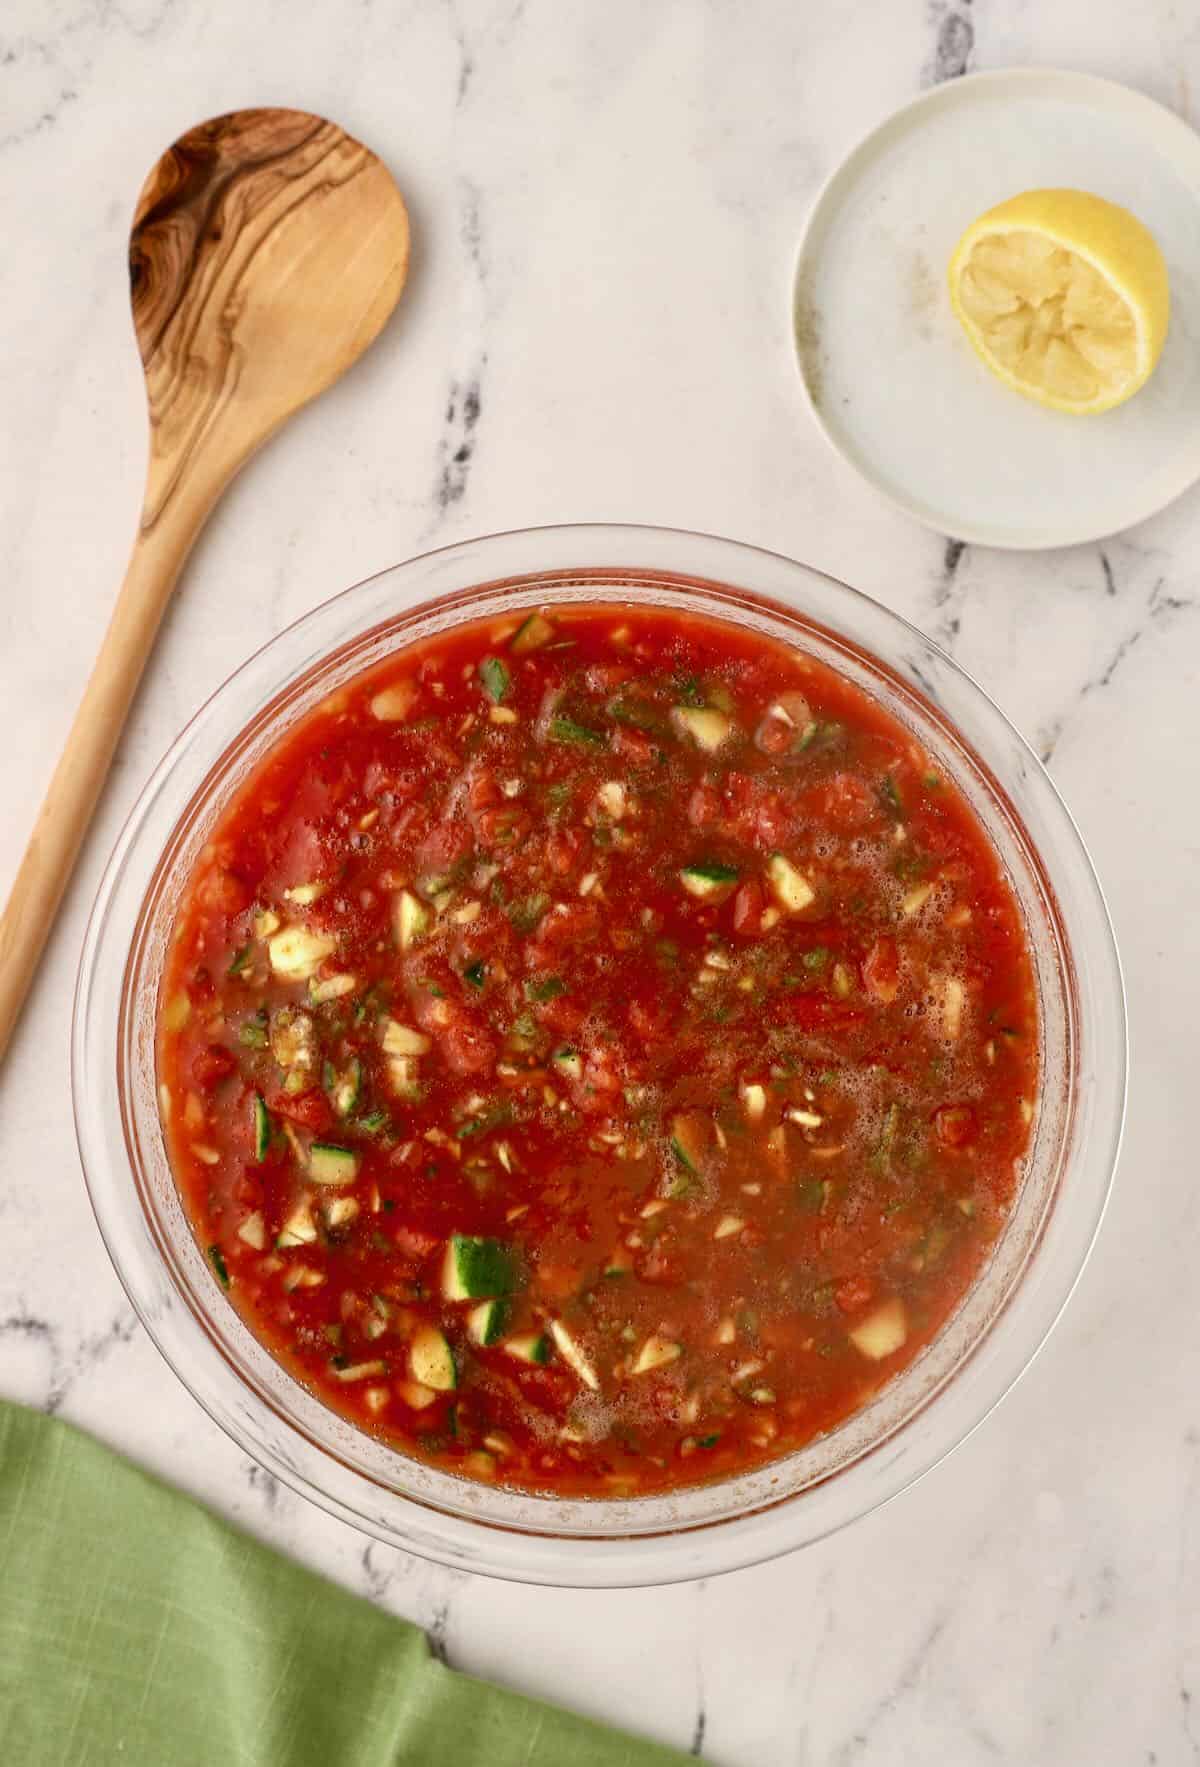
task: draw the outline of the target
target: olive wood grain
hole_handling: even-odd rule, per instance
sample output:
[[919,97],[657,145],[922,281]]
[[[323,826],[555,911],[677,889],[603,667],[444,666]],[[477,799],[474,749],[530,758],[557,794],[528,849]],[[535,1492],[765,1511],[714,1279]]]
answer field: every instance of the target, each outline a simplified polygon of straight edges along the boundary
[[404,202],[388,171],[366,148],[325,119],[289,109],[240,111],[203,123],[179,139],[154,167],[140,195],[129,244],[133,319],[145,374],[150,432],[149,464],[141,520],[115,611],[0,922],[0,1054],[2,1058],[94,808],[167,602],[190,548],[217,499],[241,466],[288,417],[336,381],[375,339],[400,297],[407,271],[410,232]]

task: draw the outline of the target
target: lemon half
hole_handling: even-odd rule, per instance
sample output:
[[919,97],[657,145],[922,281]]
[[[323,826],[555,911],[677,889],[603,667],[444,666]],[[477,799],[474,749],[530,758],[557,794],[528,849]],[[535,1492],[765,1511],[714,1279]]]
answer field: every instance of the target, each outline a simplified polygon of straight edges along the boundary
[[950,296],[956,315],[984,363],[1013,390],[1060,411],[1082,414],[1103,412],[1127,400],[1146,382],[1158,362],[1168,329],[1169,291],[1166,265],[1158,245],[1146,227],[1124,208],[1085,191],[1045,188],[1020,194],[980,216],[961,237],[949,265]]

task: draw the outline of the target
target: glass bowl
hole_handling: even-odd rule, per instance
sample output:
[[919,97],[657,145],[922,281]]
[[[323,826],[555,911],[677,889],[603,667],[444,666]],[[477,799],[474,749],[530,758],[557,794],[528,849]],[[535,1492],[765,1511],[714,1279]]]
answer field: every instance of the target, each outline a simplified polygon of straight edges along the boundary
[[[247,1453],[297,1490],[380,1540],[465,1570],[542,1583],[622,1587],[707,1576],[784,1553],[825,1535],[896,1495],[970,1434],[1035,1356],[1077,1281],[1103,1213],[1117,1156],[1125,1094],[1125,1013],[1119,961],[1101,891],[1073,821],[1033,753],[978,686],[922,634],[869,598],[799,562],[717,538],[649,528],[581,525],[502,534],[439,550],[384,571],[321,606],[270,642],[229,678],[176,740],[141,794],[109,862],[87,930],[76,996],[72,1046],[74,1109],[82,1161],[101,1233],[135,1309],[167,1361],[206,1410]],[[705,612],[807,649],[876,695],[966,793],[1000,851],[1023,912],[1034,957],[1042,1026],[1041,1094],[1025,1176],[1009,1221],[980,1276],[938,1336],[855,1416],[798,1451],[744,1475],[671,1494],[619,1499],[542,1497],[476,1484],[408,1459],[329,1410],[270,1357],[224,1297],[187,1224],[167,1161],[157,1108],[154,1017],[165,944],[183,881],[228,797],[283,730],[342,681],[403,645],[463,622],[533,606],[591,601],[651,604]]]

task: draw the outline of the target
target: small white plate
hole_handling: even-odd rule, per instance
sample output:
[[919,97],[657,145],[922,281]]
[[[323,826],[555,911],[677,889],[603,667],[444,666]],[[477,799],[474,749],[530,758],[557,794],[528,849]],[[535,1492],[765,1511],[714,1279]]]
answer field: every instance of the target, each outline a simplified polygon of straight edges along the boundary
[[[998,547],[1039,549],[1098,539],[1147,518],[1200,478],[1200,137],[1166,108],[1119,84],[1071,72],[1031,69],[971,75],[940,87],[898,111],[867,137],[833,173],[817,200],[801,240],[795,287],[796,340],[802,377],[815,417],[832,445],[878,490],[918,521],[959,540]],[[1026,188],[1078,186],[1125,205],[1151,228],[1167,259],[1171,290],[1170,332],[1159,366],[1147,386],[1122,408],[1090,418],[1047,411],[1003,387],[977,359],[950,308],[944,273],[959,235],[979,213]]]

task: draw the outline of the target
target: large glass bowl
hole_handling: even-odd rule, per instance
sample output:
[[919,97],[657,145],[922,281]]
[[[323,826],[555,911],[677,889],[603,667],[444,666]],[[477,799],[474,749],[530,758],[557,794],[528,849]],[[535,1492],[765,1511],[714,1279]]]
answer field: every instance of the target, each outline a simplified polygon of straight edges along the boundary
[[[983,691],[922,634],[864,595],[795,561],[712,537],[646,528],[578,526],[502,534],[437,551],[382,572],[316,609],[255,654],[212,697],[174,743],[142,793],[109,862],[85,938],[72,1028],[74,1105],[82,1161],[101,1232],[136,1311],[168,1362],[211,1416],[259,1463],[322,1506],[384,1541],[463,1569],[534,1582],[613,1586],[703,1577],[783,1553],[825,1535],[895,1495],[954,1448],[992,1409],[1042,1345],[1077,1280],[1102,1217],[1118,1149],[1125,1090],[1125,1016],[1120,968],[1102,895],[1079,835],[1041,764]],[[693,609],[784,640],[845,671],[905,723],[969,798],[1002,856],[1024,916],[1035,964],[1042,1028],[1041,1095],[1025,1177],[1010,1219],[977,1281],[939,1335],[859,1413],[802,1449],[745,1475],[671,1494],[619,1500],[540,1497],[474,1484],[406,1458],[327,1409],[265,1352],[221,1292],[188,1227],[166,1158],[156,1102],[155,1019],[160,974],[174,910],[190,866],[231,794],[282,731],[347,677],[404,645],[463,622],[531,606],[595,601]]]

